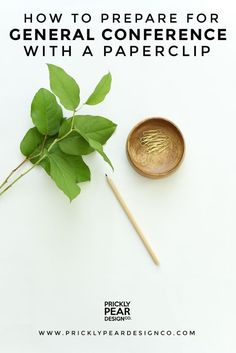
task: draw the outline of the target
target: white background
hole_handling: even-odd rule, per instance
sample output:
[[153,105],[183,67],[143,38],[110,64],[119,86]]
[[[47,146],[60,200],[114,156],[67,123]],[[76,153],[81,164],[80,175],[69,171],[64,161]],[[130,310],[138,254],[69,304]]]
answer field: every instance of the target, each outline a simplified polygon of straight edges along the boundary
[[[48,87],[47,61],[59,65],[79,80],[84,100],[101,76],[109,69],[113,76],[113,87],[104,104],[83,111],[107,116],[119,124],[117,131],[107,145],[106,150],[115,167],[113,178],[159,257],[161,262],[160,269],[154,265],[115,199],[105,180],[104,173],[110,171],[99,156],[90,156],[87,160],[91,167],[92,182],[82,185],[81,195],[71,204],[41,169],[35,169],[0,198],[0,351],[6,353],[44,353],[76,352],[87,353],[176,352],[231,353],[235,351],[235,300],[236,294],[235,267],[235,195],[236,166],[235,151],[236,108],[235,103],[235,1],[150,1],[122,1],[116,6],[107,1],[50,1],[24,1],[2,1],[0,10],[1,52],[1,67],[0,168],[1,180],[21,159],[19,144],[25,132],[31,125],[29,113],[32,96],[41,87]],[[48,57],[27,58],[22,49],[22,43],[11,41],[8,35],[10,28],[23,27],[23,12],[76,12],[91,12],[94,16],[103,11],[178,12],[181,16],[187,12],[218,12],[222,27],[228,26],[228,42],[212,43],[212,53],[204,58],[102,58],[101,53],[93,58],[81,58],[76,48],[72,58]],[[137,174],[129,165],[125,153],[125,142],[130,129],[139,121],[148,116],[164,116],[175,122],[182,131],[186,140],[186,155],[183,165],[174,175],[162,180],[149,180]],[[72,330],[91,329],[196,330],[195,337],[47,337],[38,337],[38,329]],[[131,300],[132,321],[128,323],[103,322],[103,304],[104,300]],[[65,19],[65,28],[70,22]],[[96,31],[95,25],[90,26]]]

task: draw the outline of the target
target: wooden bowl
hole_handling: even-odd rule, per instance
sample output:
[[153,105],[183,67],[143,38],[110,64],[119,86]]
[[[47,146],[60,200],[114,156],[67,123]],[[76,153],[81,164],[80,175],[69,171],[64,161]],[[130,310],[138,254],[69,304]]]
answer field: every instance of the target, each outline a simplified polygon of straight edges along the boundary
[[127,139],[127,144],[126,146],[128,158],[131,164],[135,169],[138,172],[142,175],[151,178],[158,178],[169,175],[176,170],[181,163],[183,159],[185,148],[184,139],[179,129],[170,121],[160,117],[152,117],[154,118],[149,118],[137,124],[131,131]]

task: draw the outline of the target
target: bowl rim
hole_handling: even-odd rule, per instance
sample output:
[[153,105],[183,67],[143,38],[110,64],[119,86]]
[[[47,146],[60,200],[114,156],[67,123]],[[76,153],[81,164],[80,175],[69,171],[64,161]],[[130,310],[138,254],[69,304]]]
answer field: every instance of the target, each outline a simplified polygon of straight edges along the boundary
[[[175,123],[174,123],[170,120],[166,118],[157,116],[159,117],[149,117],[141,120],[141,121],[134,125],[134,126],[129,133],[127,137],[126,144],[126,153],[129,161],[132,166],[137,172],[143,176],[153,179],[156,179],[164,177],[170,175],[176,171],[182,163],[185,155],[185,151],[186,147],[185,140],[181,131]],[[135,130],[141,125],[151,120],[156,120],[163,121],[174,127],[180,136],[182,140],[183,152],[181,157],[173,168],[165,172],[159,173],[146,173],[135,165],[130,155],[129,149],[130,143],[130,139]]]

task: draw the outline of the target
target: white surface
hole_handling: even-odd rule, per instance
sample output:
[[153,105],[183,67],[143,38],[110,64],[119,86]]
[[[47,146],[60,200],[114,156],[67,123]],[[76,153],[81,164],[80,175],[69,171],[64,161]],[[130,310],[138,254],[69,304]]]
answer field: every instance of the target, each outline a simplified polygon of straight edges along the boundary
[[[234,1],[168,1],[144,1],[125,1],[114,7],[107,1],[50,1],[35,2],[24,0],[1,2],[0,22],[2,54],[0,71],[1,83],[0,153],[1,179],[20,161],[19,143],[26,129],[32,125],[29,116],[30,102],[35,91],[42,86],[48,87],[48,73],[44,63],[49,62],[63,66],[73,76],[77,74],[85,98],[99,78],[109,67],[113,76],[112,91],[104,103],[87,111],[106,115],[119,124],[117,131],[105,148],[115,167],[114,180],[161,260],[161,268],[155,267],[108,187],[103,174],[109,169],[98,156],[91,156],[87,159],[92,171],[92,182],[84,185],[80,195],[71,205],[41,169],[34,170],[0,199],[1,224],[0,253],[0,351],[6,353],[101,352],[192,353],[231,353],[235,351],[235,300],[236,294],[235,271],[235,195],[236,166],[235,151],[236,108],[235,103],[235,34]],[[213,44],[213,53],[203,59],[185,58],[163,59],[151,58],[125,59],[81,58],[75,53],[72,58],[26,58],[19,43],[12,42],[8,37],[8,29],[22,25],[22,14],[27,11],[44,12],[55,9],[66,13],[88,11],[94,13],[111,10],[158,12],[218,12],[222,18],[222,28],[227,24],[228,42]],[[125,141],[131,126],[147,116],[166,116],[178,125],[186,138],[186,157],[182,166],[176,174],[159,181],[145,179],[131,169],[125,155]],[[83,337],[38,337],[38,329],[104,329],[184,329],[197,331],[195,337]],[[108,300],[132,300],[131,323],[104,323],[103,318],[103,301]]]

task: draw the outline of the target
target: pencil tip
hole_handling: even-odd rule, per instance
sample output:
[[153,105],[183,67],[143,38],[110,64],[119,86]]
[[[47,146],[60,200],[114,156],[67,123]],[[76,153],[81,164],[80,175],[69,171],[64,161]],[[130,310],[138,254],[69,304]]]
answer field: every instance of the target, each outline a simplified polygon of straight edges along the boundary
[[107,177],[108,176],[105,172],[105,176]]

